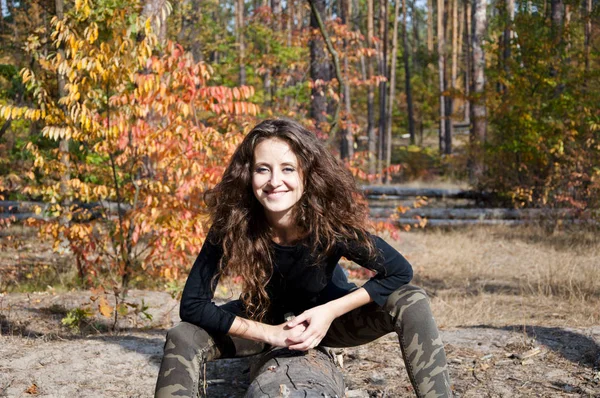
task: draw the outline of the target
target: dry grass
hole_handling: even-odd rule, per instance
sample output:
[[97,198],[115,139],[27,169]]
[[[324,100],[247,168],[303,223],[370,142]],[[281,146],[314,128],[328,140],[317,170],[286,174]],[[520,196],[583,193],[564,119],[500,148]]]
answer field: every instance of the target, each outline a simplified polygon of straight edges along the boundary
[[487,325],[504,326],[515,325],[576,326],[588,326],[600,323],[600,241],[592,232],[580,231],[549,234],[539,228],[500,228],[496,227],[446,231],[423,231],[404,234],[397,246],[415,267],[415,283],[424,287],[432,295],[432,304],[438,321],[442,326]]

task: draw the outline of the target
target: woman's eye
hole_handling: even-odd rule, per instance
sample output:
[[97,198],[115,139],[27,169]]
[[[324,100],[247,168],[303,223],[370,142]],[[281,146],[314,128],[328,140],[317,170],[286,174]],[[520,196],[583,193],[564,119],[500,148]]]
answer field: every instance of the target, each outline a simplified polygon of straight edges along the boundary
[[263,174],[268,172],[269,170],[268,168],[264,167],[257,167],[255,170],[256,174],[257,173]]
[[282,170],[285,172],[288,173],[292,173],[296,170],[292,167],[286,167]]

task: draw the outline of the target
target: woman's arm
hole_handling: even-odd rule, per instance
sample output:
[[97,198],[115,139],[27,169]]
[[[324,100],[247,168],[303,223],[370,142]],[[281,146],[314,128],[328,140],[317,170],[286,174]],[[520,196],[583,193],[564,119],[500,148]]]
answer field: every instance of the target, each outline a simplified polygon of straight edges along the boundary
[[384,305],[389,295],[402,286],[410,282],[412,278],[413,274],[412,266],[399,252],[378,236],[370,235],[378,255],[370,257],[364,248],[352,242],[343,246],[340,254],[349,260],[353,261],[362,266],[376,272],[376,274],[362,286],[368,293],[371,298],[380,306]]
[[289,327],[289,322],[279,325],[270,325],[254,321],[236,316],[228,333],[229,335],[266,343],[273,346],[284,347],[294,344],[299,337],[306,329],[306,324],[301,322]]
[[180,316],[181,320],[201,327],[211,333],[226,334],[229,330],[234,320],[235,315],[220,308],[213,302],[214,290],[218,280],[215,276],[217,274],[219,262],[222,256],[222,251],[219,245],[211,242],[211,233],[209,232],[200,253],[195,261],[193,266],[189,274],[183,291],[180,306]]

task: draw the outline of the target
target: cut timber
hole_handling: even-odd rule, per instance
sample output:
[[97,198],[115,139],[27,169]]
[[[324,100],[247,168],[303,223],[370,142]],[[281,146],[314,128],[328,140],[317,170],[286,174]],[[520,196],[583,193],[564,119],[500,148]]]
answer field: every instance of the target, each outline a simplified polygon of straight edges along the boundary
[[[400,215],[404,218],[418,217],[432,219],[449,219],[472,220],[490,219],[505,220],[531,220],[589,218],[590,214],[579,214],[571,209],[521,209],[487,208],[455,209],[447,208],[419,208],[415,209],[410,209]],[[370,215],[374,218],[383,218],[388,217],[395,212],[395,208],[370,208]]]
[[310,350],[306,352],[293,351],[282,348],[270,351],[260,356],[251,366],[250,371],[251,383],[245,396],[246,398],[271,397],[287,397],[291,398],[302,397],[327,397],[331,398],[338,397],[344,397],[345,387],[342,374],[334,362],[333,357],[320,348]]
[[[424,223],[423,227],[432,227],[447,228],[473,226],[494,225],[503,225],[507,226],[522,225],[533,222],[530,220],[513,220],[491,219],[469,219],[465,220],[457,219],[424,219]],[[421,223],[421,221],[417,219],[403,218],[398,219],[382,218],[373,218],[372,220],[376,222],[388,222],[397,225],[410,225],[414,226]],[[573,225],[597,225],[599,224],[594,220],[564,219],[566,220],[560,220],[562,224]]]
[[421,196],[431,198],[453,198],[464,199],[483,200],[489,197],[489,195],[483,192],[471,191],[456,189],[421,188],[413,188],[397,186],[370,186],[366,185],[361,187],[364,194],[369,199],[383,196],[395,198],[401,198]]

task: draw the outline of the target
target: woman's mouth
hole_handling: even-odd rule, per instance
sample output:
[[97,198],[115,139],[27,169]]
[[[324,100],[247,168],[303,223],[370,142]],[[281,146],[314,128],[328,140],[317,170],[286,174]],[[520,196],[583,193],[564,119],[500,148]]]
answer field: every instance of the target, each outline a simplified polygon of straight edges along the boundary
[[282,196],[289,191],[272,191],[270,192],[266,192],[267,197],[270,198],[278,198]]

